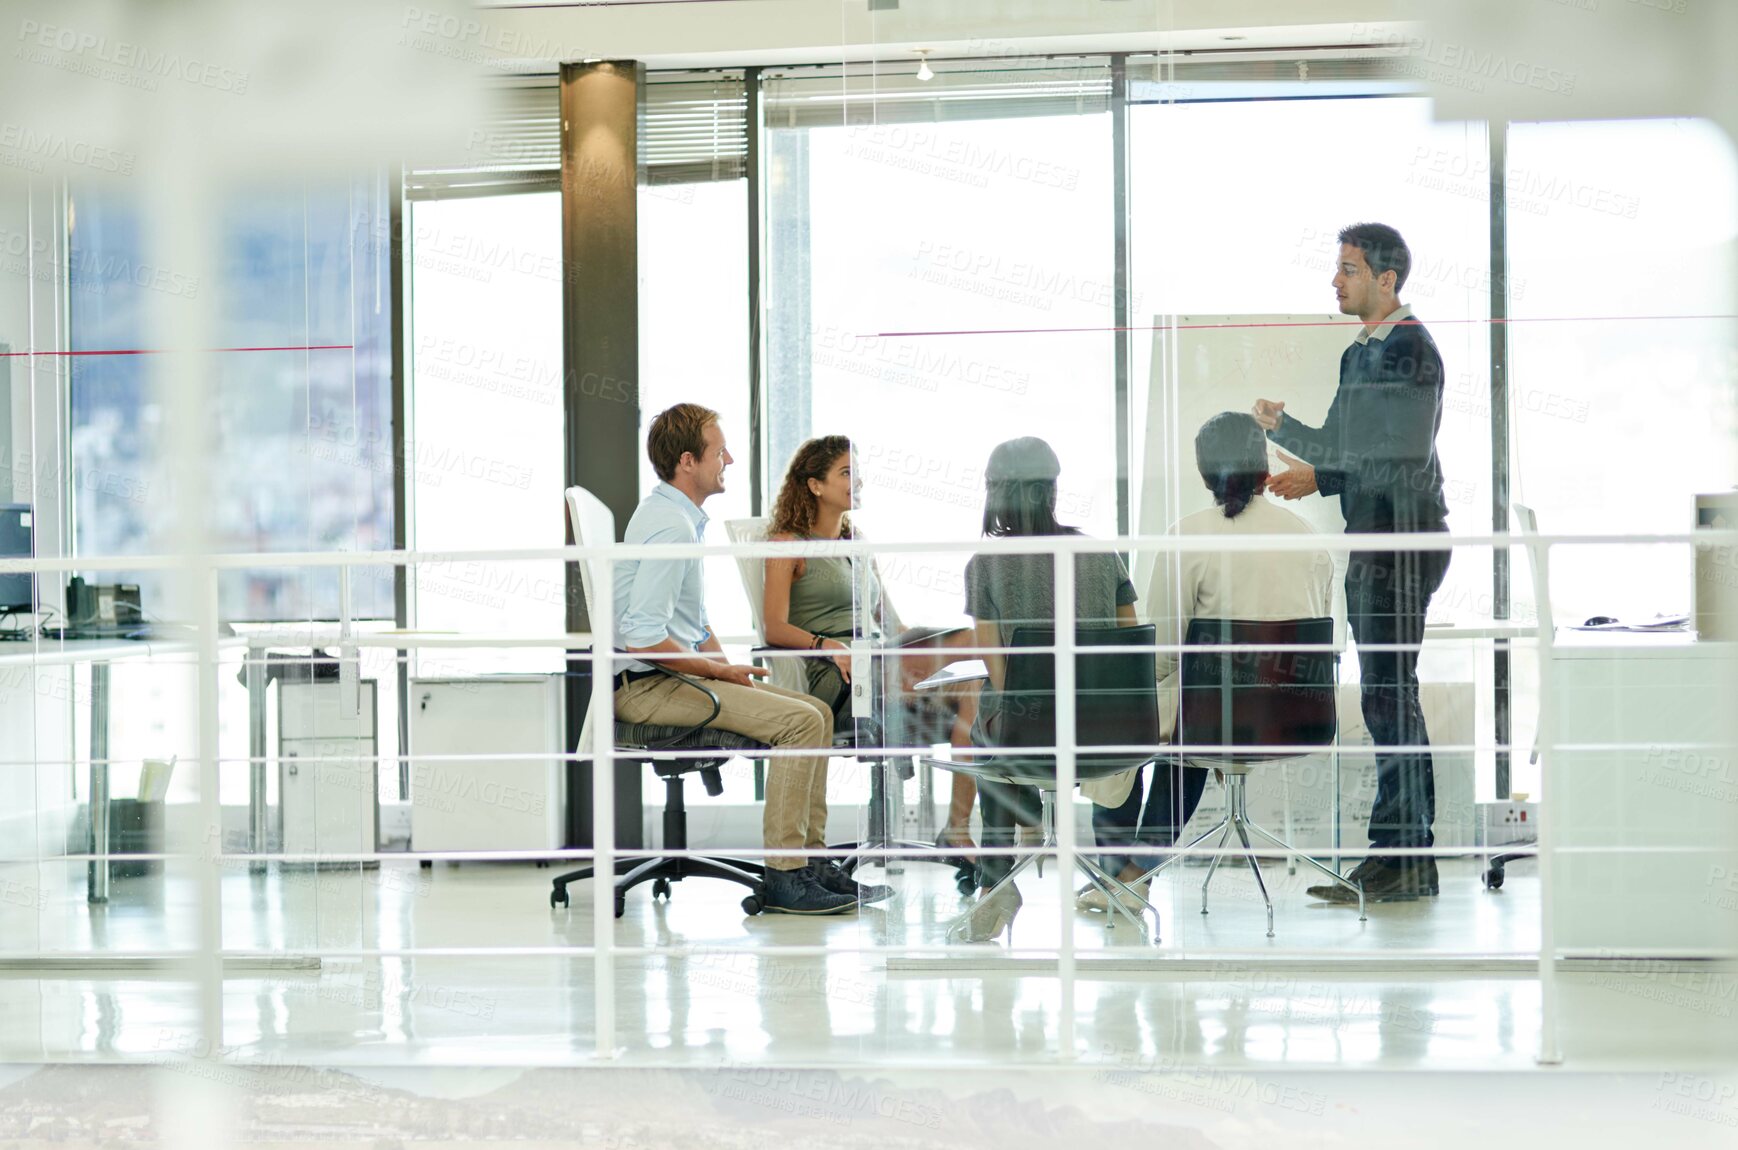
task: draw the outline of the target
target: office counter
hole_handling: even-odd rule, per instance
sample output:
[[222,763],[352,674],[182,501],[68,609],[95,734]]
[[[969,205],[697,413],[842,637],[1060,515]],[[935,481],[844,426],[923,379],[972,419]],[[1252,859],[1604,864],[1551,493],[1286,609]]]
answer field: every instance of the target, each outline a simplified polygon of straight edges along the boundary
[[[1559,629],[1550,654],[1558,749],[1546,775],[1545,816],[1553,825],[1557,945],[1568,954],[1699,954],[1738,948],[1738,912],[1721,902],[1720,875],[1738,874],[1738,769],[1733,760],[1738,739],[1738,643],[1696,642],[1693,634],[1589,632]],[[1619,848],[1612,852],[1591,852],[1587,848]]]

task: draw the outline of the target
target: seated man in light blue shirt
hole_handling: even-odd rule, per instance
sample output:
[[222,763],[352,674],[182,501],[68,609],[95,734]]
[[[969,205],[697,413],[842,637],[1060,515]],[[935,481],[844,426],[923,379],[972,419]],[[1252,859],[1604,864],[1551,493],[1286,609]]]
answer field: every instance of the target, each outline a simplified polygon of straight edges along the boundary
[[[798,914],[838,914],[890,895],[888,887],[859,886],[829,858],[808,859],[807,852],[825,847],[827,754],[833,734],[831,710],[810,697],[756,681],[765,669],[729,664],[707,621],[701,558],[626,560],[616,563],[614,617],[619,640],[631,654],[658,654],[657,665],[635,659],[616,675],[615,714],[624,721],[686,727],[699,725],[712,714],[710,698],[657,667],[707,681],[723,707],[710,726],[743,734],[778,749],[813,748],[820,754],[770,758],[762,828],[765,848],[786,853],[767,856],[765,911]],[[661,483],[640,503],[626,527],[624,544],[700,543],[708,520],[700,505],[724,489],[724,469],[732,462],[715,412],[695,404],[679,404],[655,416],[648,433],[647,452]]]

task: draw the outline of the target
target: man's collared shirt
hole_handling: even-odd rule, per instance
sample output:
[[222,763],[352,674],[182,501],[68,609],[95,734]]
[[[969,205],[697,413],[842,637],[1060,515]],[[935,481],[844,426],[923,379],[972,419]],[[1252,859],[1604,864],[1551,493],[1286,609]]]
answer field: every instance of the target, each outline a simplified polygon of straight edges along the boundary
[[1383,341],[1389,337],[1397,323],[1412,319],[1414,315],[1409,305],[1402,304],[1373,330],[1361,327],[1354,337],[1356,342],[1362,345],[1372,340]]
[[[663,560],[619,560],[614,567],[614,614],[617,646],[649,648],[671,637],[688,650],[696,650],[711,632],[704,602],[703,560],[697,557]],[[625,530],[624,544],[700,543],[709,520],[701,508],[670,484],[661,482],[637,507]],[[626,663],[625,669],[650,670],[651,665],[640,660]]]
[[1315,467],[1317,488],[1324,497],[1339,497],[1347,532],[1386,532],[1443,529],[1447,516],[1441,467],[1435,444],[1445,396],[1444,368],[1438,348],[1409,306],[1401,305],[1372,330],[1360,329],[1341,355],[1338,386],[1322,426],[1313,428],[1286,412],[1269,436],[1277,445]]

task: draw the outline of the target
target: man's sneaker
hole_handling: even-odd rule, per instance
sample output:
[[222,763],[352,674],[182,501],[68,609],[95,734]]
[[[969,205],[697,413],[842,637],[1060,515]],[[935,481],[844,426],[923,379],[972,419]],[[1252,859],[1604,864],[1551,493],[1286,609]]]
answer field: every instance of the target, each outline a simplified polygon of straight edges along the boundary
[[769,867],[764,873],[765,896],[762,902],[762,912],[807,915],[827,915],[845,913],[855,910],[859,902],[854,895],[838,893],[828,889],[818,882],[810,868],[805,866],[794,870],[780,870]]
[[830,892],[850,896],[864,904],[879,902],[891,897],[893,890],[888,886],[856,883],[839,864],[831,859],[816,859],[809,864],[809,868],[818,884]]
[[[1404,858],[1388,861],[1372,857],[1367,858],[1346,876],[1349,882],[1362,885],[1366,902],[1406,901],[1439,894],[1439,881],[1434,858]],[[1357,894],[1338,883],[1308,887],[1306,894],[1320,900],[1343,904],[1357,904]]]

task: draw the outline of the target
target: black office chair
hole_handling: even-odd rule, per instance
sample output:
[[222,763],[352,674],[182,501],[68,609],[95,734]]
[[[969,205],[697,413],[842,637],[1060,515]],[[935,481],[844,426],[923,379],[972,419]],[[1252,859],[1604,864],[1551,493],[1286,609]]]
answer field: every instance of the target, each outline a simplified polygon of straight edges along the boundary
[[[614,725],[615,749],[619,760],[649,764],[665,786],[663,817],[663,847],[670,850],[686,850],[688,845],[685,777],[698,773],[709,796],[722,794],[721,765],[732,757],[766,751],[768,745],[740,734],[708,727],[722,708],[717,696],[700,681],[666,669],[665,673],[707,695],[713,711],[703,723],[688,728],[617,721]],[[614,916],[623,916],[627,891],[651,881],[653,897],[671,898],[672,884],[686,877],[720,878],[749,887],[752,893],[742,901],[747,914],[759,913],[763,896],[763,864],[722,856],[617,859],[615,867]],[[567,884],[594,877],[595,868],[588,864],[552,879],[551,907],[566,907],[569,902]],[[659,751],[688,751],[719,750],[717,758],[659,758]]]
[[[1260,748],[1329,746],[1338,730],[1335,697],[1339,657],[1333,649],[1333,620],[1320,618],[1283,621],[1191,619],[1185,637],[1179,677],[1178,745],[1249,748],[1186,756],[1191,764],[1216,767],[1228,786],[1226,815],[1216,825],[1188,842],[1186,851],[1219,831],[1219,849],[1235,830],[1266,906],[1268,937],[1273,937],[1273,908],[1248,833],[1252,832],[1358,894],[1361,921],[1365,918],[1363,889],[1251,821],[1247,814],[1246,777],[1255,765],[1308,753],[1304,751],[1274,752]],[[1202,885],[1202,914],[1208,914],[1208,888],[1223,856],[1214,855]],[[1185,855],[1169,856],[1142,876],[1149,880]],[[1221,652],[1199,649],[1226,646],[1245,649]]]
[[[709,698],[712,713],[701,723],[690,728],[616,721],[613,725],[614,746],[621,760],[650,764],[666,786],[663,824],[665,849],[686,850],[688,843],[684,786],[687,775],[699,774],[709,796],[722,794],[721,764],[738,755],[752,756],[770,749],[766,744],[743,735],[709,727],[721,711],[720,699],[702,682],[660,666],[662,672],[680,680]],[[722,878],[751,888],[742,905],[748,914],[759,913],[764,899],[763,864],[723,856],[618,859],[615,868],[614,913],[617,918],[624,914],[626,893],[634,887],[651,881],[654,897],[671,897],[673,883],[687,877]],[[569,487],[565,496],[576,543],[615,542],[614,516],[606,506],[583,487]],[[551,907],[565,907],[569,904],[568,884],[594,877],[595,867],[586,865],[552,879]],[[580,563],[581,583],[588,617],[596,619],[590,563]],[[671,751],[718,751],[716,756],[683,758],[659,754]]]
[[[1079,647],[1134,647],[1146,650],[1080,652],[1075,655],[1076,782],[1118,774],[1152,761],[1161,741],[1154,654],[1155,628],[1144,625],[1118,628],[1082,627],[1075,632]],[[1020,648],[1053,646],[1053,628],[1021,627],[1014,630],[1006,659],[997,745],[1004,749],[972,762],[927,759],[931,765],[984,780],[1038,787],[1042,802],[1042,848],[1055,848],[1056,760],[1052,752],[1022,753],[1019,748],[1057,746],[1055,723],[1055,656],[1050,652],[1022,653]],[[1074,861],[1092,884],[1106,893],[1109,906],[1141,928],[1145,922],[1124,904],[1126,899],[1152,911],[1150,904],[1085,854],[1077,854]],[[1043,856],[1023,855],[988,898]],[[949,925],[950,941],[970,920],[969,911]],[[1094,752],[1091,747],[1132,748]]]

